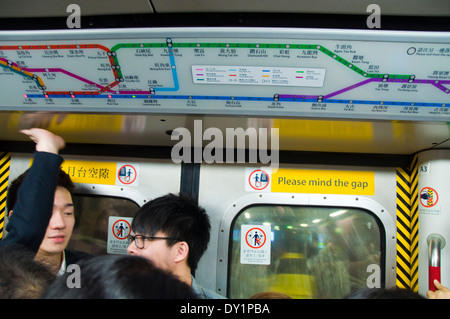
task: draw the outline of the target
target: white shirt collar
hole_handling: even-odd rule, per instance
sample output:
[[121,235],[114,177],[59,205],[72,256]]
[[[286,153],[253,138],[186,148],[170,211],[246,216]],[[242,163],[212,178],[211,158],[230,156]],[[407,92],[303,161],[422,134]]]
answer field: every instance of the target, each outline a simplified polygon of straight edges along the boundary
[[65,253],[65,252],[64,249],[62,253],[63,255],[61,266],[57,274],[57,276],[61,276],[61,275],[65,274],[67,266],[66,262]]

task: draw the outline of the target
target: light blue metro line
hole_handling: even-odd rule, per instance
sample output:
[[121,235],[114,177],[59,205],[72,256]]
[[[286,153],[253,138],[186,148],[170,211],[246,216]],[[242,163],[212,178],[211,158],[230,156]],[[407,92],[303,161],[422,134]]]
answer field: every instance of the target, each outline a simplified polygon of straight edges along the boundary
[[169,50],[169,59],[171,67],[173,80],[174,83],[174,87],[170,88],[154,88],[154,91],[157,92],[162,92],[166,91],[170,92],[174,92],[179,90],[179,85],[177,73],[176,68],[175,60],[173,51],[170,47]]

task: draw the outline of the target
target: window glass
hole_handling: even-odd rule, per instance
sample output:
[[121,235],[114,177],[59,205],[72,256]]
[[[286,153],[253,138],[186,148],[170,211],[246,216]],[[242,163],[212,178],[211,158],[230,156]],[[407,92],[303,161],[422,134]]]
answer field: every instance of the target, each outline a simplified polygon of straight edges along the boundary
[[91,254],[98,255],[107,254],[108,220],[110,216],[133,217],[139,208],[137,204],[130,200],[122,198],[102,196],[85,196],[77,194],[73,196],[75,209],[75,225],[72,236],[67,248],[73,250],[83,251]]
[[[373,275],[381,275],[372,280],[382,282],[381,274],[385,272],[381,262],[382,237],[382,229],[373,215],[367,211],[360,209],[336,207],[268,206],[259,205],[245,208],[233,222],[230,241],[231,245],[228,274],[228,290],[230,298],[247,298],[259,292],[274,291],[284,293],[294,298],[344,298],[357,289],[367,287],[368,278],[373,273],[368,271],[368,265],[377,265],[369,268],[381,270]],[[241,229],[242,225],[270,225],[271,234],[270,265],[241,263]]]

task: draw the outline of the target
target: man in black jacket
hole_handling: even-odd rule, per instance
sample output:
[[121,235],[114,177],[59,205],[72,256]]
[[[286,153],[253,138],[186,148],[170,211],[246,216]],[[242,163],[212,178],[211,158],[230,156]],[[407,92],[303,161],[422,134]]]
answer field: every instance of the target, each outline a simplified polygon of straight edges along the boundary
[[[23,180],[22,187],[18,188],[15,192],[8,192],[7,206],[10,211],[9,215],[10,219],[6,227],[8,234],[0,243],[0,247],[11,243],[20,244],[34,252],[38,251],[48,223],[52,214],[53,200],[60,166],[63,160],[58,154],[60,149],[64,148],[65,143],[62,138],[44,130],[38,129],[20,131],[36,142],[36,150],[33,164],[29,170],[28,177]],[[15,213],[11,215],[13,208]]]
[[76,263],[79,259],[89,257],[86,253],[65,251],[71,236],[74,224],[74,208],[72,200],[72,193],[74,186],[68,175],[59,168],[63,160],[58,154],[59,150],[63,148],[65,144],[62,138],[42,129],[31,129],[20,131],[36,142],[36,150],[32,167],[12,182],[8,191],[7,205],[10,210],[10,220],[7,226],[8,235],[3,242],[13,242],[21,244],[36,253],[36,260],[47,265],[54,274],[63,274],[68,264]]

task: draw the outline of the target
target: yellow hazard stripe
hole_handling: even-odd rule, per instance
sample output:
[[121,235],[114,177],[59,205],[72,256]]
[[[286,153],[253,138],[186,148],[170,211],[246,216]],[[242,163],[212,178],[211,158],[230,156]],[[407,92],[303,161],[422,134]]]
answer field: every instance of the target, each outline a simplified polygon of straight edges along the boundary
[[6,200],[8,183],[11,158],[11,153],[6,153],[2,152],[4,153],[0,153],[0,239],[4,238],[3,237],[3,233],[4,225],[6,210]]
[[397,192],[397,198],[396,202],[397,208],[397,264],[396,283],[397,287],[410,289],[416,292],[418,291],[418,206],[417,173],[417,155],[412,160],[410,167],[406,168],[397,168],[396,176]]
[[416,292],[418,291],[418,270],[419,258],[418,260],[419,245],[418,241],[419,239],[419,215],[418,206],[419,200],[418,191],[418,156],[416,155],[413,159],[410,167],[411,185],[411,251],[411,289]]

